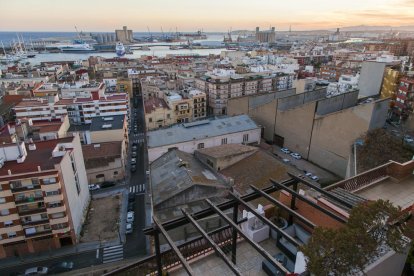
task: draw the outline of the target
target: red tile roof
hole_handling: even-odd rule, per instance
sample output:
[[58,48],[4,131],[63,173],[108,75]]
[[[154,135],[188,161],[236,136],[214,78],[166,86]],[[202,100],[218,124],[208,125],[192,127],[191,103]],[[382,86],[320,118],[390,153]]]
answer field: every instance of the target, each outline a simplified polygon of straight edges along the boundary
[[149,99],[144,101],[145,113],[148,114],[156,110],[156,108],[160,108],[169,109],[168,105],[167,104],[164,99],[156,98],[149,98]]
[[[36,150],[29,150],[27,144],[27,157],[23,163],[17,163],[17,161],[6,161],[3,166],[0,170],[0,178],[8,175],[8,170],[11,170],[12,175],[19,174],[33,173],[38,171],[38,166],[40,166],[42,170],[51,170],[55,169],[55,164],[59,164],[63,157],[52,157],[52,152],[58,143],[68,143],[73,141],[74,137],[67,137],[65,138],[35,142],[36,146]],[[0,145],[1,148],[4,145]]]

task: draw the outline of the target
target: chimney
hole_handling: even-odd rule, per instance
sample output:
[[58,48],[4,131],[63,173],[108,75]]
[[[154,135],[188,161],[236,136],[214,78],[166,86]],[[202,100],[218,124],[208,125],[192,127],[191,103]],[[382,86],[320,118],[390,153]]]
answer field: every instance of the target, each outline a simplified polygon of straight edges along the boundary
[[35,145],[32,138],[30,138],[29,143],[29,150],[33,151],[36,150],[36,143]]
[[12,173],[10,169],[8,171],[8,175],[12,175]]
[[39,166],[41,165],[37,166],[38,172],[41,172],[41,166]]

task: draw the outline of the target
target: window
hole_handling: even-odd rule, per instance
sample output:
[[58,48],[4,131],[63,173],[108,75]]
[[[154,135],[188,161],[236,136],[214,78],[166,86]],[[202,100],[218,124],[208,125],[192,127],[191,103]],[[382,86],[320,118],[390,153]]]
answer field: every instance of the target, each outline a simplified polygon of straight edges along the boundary
[[243,137],[243,142],[248,142],[249,140],[249,134],[244,134]]
[[170,119],[170,114],[167,114],[167,119]]
[[7,200],[3,197],[0,197],[0,204],[3,203],[7,202],[5,201]]
[[4,209],[0,211],[0,214],[3,216],[9,215],[10,213],[9,209]]
[[52,202],[48,204],[48,208],[54,208],[62,206],[62,203],[58,201],[59,202]]
[[4,223],[4,227],[9,227],[13,225],[13,221],[9,220],[11,221],[5,221]]
[[47,178],[43,179],[43,183],[46,185],[56,183],[56,178],[54,177],[50,178]]
[[223,145],[227,144],[227,138],[222,138],[221,143]]
[[204,147],[204,143],[199,143],[197,146],[198,149],[203,149]]
[[7,234],[8,238],[13,238],[17,236],[16,232],[8,232]]
[[59,212],[61,213],[55,213],[50,215],[52,219],[54,219],[61,218],[66,216],[64,212]]
[[96,175],[96,178],[103,178],[106,176],[103,174],[100,174]]
[[151,124],[152,121],[152,118],[149,117],[148,120]]
[[118,171],[114,171],[113,174],[114,175],[118,175]]

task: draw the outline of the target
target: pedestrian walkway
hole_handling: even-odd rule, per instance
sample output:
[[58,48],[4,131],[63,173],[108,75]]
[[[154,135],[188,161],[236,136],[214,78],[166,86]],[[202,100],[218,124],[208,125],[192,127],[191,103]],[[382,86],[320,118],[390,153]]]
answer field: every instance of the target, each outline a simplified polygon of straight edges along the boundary
[[103,264],[112,262],[119,261],[124,259],[123,254],[124,256],[124,249],[122,244],[120,245],[112,246],[103,248],[103,252],[102,261]]
[[129,187],[129,192],[132,193],[138,194],[145,193],[145,182],[144,184],[140,184],[134,185]]

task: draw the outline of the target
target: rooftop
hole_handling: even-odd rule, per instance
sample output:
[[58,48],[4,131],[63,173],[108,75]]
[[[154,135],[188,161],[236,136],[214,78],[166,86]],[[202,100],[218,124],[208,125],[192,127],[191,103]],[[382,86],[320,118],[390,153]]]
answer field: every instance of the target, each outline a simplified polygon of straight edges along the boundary
[[414,167],[414,160],[412,160],[402,164],[397,162],[391,161],[383,165],[367,171],[350,178],[326,187],[327,190],[334,191],[340,188],[360,197],[370,200],[375,200],[379,199],[388,200],[397,206],[399,206],[403,209],[408,208],[414,204],[414,177],[413,173]]
[[256,147],[239,144],[224,144],[226,145],[222,145],[214,147],[201,149],[196,150],[202,154],[207,155],[214,158],[220,158],[235,154],[239,154],[257,151],[258,150]]
[[104,131],[110,129],[110,130],[119,129],[123,129],[124,125],[125,115],[113,115],[115,116],[95,117],[91,118],[90,131]]
[[[171,150],[160,157],[151,164],[151,180],[153,201],[155,207],[160,204],[174,197],[193,186],[196,185],[207,187],[213,187],[217,189],[227,189],[228,187],[225,182],[200,162],[191,154],[176,150]],[[177,205],[199,200],[206,197],[204,195],[199,198],[195,196],[192,198],[187,198],[184,200],[177,200]]]
[[82,145],[82,149],[84,157],[86,169],[96,168],[97,167],[106,166],[110,162],[111,162],[116,158],[120,158],[122,149],[122,141],[116,141],[114,142],[107,142],[96,144]]
[[[9,175],[9,169],[12,175],[30,173],[39,171],[38,168],[39,167],[43,170],[48,170],[55,169],[55,164],[59,164],[62,158],[63,157],[53,157],[52,152],[58,144],[63,143],[69,143],[73,141],[74,137],[68,137],[64,138],[44,141],[35,142],[36,148],[35,150],[29,150],[29,148],[26,144],[27,155],[25,159],[21,164],[16,161],[6,161],[3,166],[0,170],[0,177],[5,177]],[[0,147],[5,148],[12,145],[3,144]]]
[[189,141],[202,139],[234,133],[251,130],[260,128],[252,121],[248,115],[240,115],[239,116],[220,118],[218,119],[198,121],[191,123],[175,125],[169,128],[161,129],[147,132],[148,142],[148,147],[151,148],[180,143]]
[[164,100],[159,98],[152,97],[147,100],[144,101],[144,106],[146,115],[147,114],[149,114],[156,110],[158,108],[170,109]]

